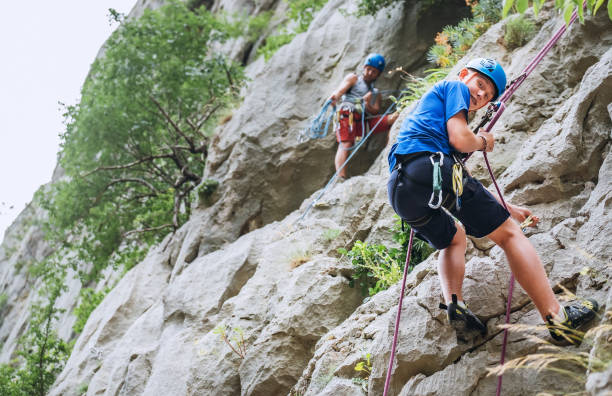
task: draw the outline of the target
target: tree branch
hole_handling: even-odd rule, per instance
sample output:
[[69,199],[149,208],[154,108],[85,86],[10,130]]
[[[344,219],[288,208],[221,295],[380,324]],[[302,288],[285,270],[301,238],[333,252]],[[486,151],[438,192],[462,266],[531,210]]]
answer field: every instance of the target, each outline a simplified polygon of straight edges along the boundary
[[172,126],[173,128],[176,132],[178,134],[186,140],[190,147],[195,150],[195,146],[192,139],[187,136],[172,119],[157,100],[152,96],[149,96],[150,100],[154,103],[160,112],[164,117]]
[[170,154],[161,154],[159,155],[154,155],[145,157],[133,162],[127,164],[111,166],[103,166],[96,168],[93,170],[85,173],[80,176],[84,178],[87,177],[96,172],[103,170],[112,170],[125,169],[130,168],[148,161],[152,161],[154,159],[167,158],[171,158],[174,156]]
[[123,237],[126,237],[132,234],[139,233],[154,231],[169,227],[173,227],[173,224],[166,224],[159,226],[133,230],[128,231],[122,234]]

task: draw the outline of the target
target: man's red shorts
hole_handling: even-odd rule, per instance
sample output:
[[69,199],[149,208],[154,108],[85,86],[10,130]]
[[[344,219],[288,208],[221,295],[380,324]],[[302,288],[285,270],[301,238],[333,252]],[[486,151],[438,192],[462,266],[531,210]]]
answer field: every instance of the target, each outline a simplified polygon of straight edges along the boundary
[[[354,142],[358,136],[363,136],[361,115],[358,111],[353,112],[352,128],[350,117],[351,111],[347,110],[341,110],[338,115],[338,123],[336,131],[337,142]],[[365,122],[369,127],[370,132],[375,127],[374,134],[381,133],[389,131],[390,128],[387,121],[388,115],[383,116],[385,117],[377,116],[373,116],[366,119]]]

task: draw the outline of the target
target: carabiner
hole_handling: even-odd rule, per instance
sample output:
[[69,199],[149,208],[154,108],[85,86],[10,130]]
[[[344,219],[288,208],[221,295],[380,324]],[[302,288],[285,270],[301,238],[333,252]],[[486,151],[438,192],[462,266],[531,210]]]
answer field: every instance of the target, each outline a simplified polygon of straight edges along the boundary
[[[430,160],[433,166],[433,171],[432,194],[428,203],[428,206],[433,209],[438,209],[442,204],[443,197],[442,192],[442,177],[440,168],[443,164],[443,160],[444,156],[441,152],[437,152],[430,156]],[[439,162],[435,162],[434,157],[438,154],[440,158]],[[438,192],[438,202],[434,204],[436,192]]]

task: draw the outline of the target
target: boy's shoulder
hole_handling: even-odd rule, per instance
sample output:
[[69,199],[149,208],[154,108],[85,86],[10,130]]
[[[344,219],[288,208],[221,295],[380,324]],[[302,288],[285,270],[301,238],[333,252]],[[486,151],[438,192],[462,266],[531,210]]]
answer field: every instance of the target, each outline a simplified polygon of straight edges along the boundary
[[463,89],[463,87],[468,88],[466,84],[459,80],[443,80],[438,82],[433,86],[435,87],[442,90],[455,89],[460,88],[458,89]]
[[435,84],[432,89],[439,97],[444,98],[451,96],[451,97],[462,96],[469,96],[469,89],[467,85],[461,81],[457,80],[444,80]]

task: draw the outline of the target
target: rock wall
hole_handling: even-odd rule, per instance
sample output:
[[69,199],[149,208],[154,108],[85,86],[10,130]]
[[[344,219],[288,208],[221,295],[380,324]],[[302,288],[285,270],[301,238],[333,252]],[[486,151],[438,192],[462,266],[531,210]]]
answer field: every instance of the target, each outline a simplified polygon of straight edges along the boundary
[[[313,113],[346,73],[355,69],[366,53],[376,50],[388,55],[392,66],[418,67],[432,36],[421,38],[425,26],[434,32],[453,21],[436,21],[418,12],[418,5],[409,1],[379,16],[357,21],[339,12],[351,3],[332,0],[317,15],[311,27],[265,63],[260,59],[251,62],[247,71],[253,79],[232,119],[221,127],[212,146],[205,176],[222,182],[212,201],[200,204],[187,224],[150,251],[146,259],[127,274],[91,315],[50,395],[76,395],[87,384],[87,394],[258,395],[381,395],[391,345],[399,284],[364,302],[358,291],[348,286],[352,267],[335,252],[360,240],[389,243],[389,230],[394,220],[386,195],[387,165],[384,137],[351,164],[352,178],[334,186],[325,194],[325,201],[300,223],[295,222],[333,171],[334,138],[299,144],[296,137],[300,124]],[[587,17],[585,25],[574,25],[518,91],[496,128],[497,144],[491,159],[507,197],[514,203],[528,206],[544,220],[528,235],[540,254],[553,285],[561,284],[577,294],[593,296],[611,309],[610,235],[612,107],[612,24],[602,12],[597,18]],[[510,274],[502,251],[486,240],[469,240],[464,294],[473,311],[487,321],[488,333],[483,338],[461,339],[446,324],[445,312],[437,308],[441,296],[434,255],[418,266],[409,276],[391,388],[392,395],[491,395],[497,380],[486,373],[499,359],[507,289]],[[548,7],[538,21],[539,33],[525,46],[509,53],[500,43],[505,22],[495,25],[477,41],[466,58],[491,55],[501,61],[510,76],[516,76],[563,21]],[[585,389],[558,375],[525,370],[504,376],[504,395],[519,395]],[[519,286],[513,297],[513,323],[541,324],[540,317]],[[510,333],[508,359],[537,351],[539,345],[523,334]],[[610,371],[590,375],[586,386],[591,395],[602,394],[612,388]],[[354,367],[368,352],[372,357],[372,373],[363,386]],[[218,329],[225,329],[230,338],[242,330],[245,349],[232,350],[220,337]],[[3,291],[14,277],[6,260],[0,267]],[[478,154],[469,162],[473,172],[488,183]],[[385,76],[378,87],[392,89],[401,85],[396,76]],[[610,345],[605,338],[598,338],[591,354],[603,354]],[[3,320],[0,335],[20,331],[11,321]],[[234,9],[238,4],[218,2],[211,9]],[[241,57],[246,49],[238,41],[233,47]],[[392,131],[392,139],[407,112],[407,108]],[[589,351],[589,344],[567,350]],[[546,330],[531,330],[544,338]],[[3,360],[13,352],[3,349]],[[279,2],[265,7],[283,7]]]

